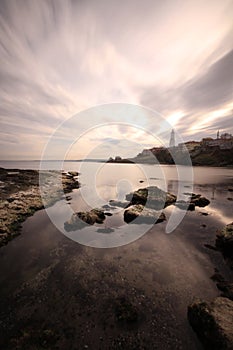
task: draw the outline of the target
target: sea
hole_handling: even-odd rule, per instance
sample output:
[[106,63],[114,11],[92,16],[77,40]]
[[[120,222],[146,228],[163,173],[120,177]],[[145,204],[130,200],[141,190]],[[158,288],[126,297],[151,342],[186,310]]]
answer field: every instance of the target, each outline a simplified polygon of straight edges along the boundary
[[[78,348],[92,348],[94,342],[97,348],[112,348],[112,341],[124,342],[122,339],[137,339],[142,336],[149,348],[201,350],[202,346],[188,323],[187,314],[187,306],[197,298],[210,301],[220,294],[212,277],[216,273],[221,275],[226,280],[233,282],[232,273],[221,253],[214,249],[217,232],[233,221],[233,168],[197,167],[188,168],[184,166],[100,163],[70,161],[63,164],[54,162],[43,164],[42,168],[51,170],[76,171],[80,173],[78,177],[81,187],[72,191],[51,207],[50,212],[41,209],[23,223],[21,235],[0,249],[0,264],[1,268],[0,283],[0,321],[3,327],[5,343],[12,337],[16,339],[14,344],[25,341],[25,349],[28,345],[27,341],[36,341],[35,332],[50,328],[59,338],[58,347],[73,348],[73,341],[77,343]],[[171,232],[167,230],[169,220],[174,209],[173,205],[165,209],[167,220],[146,230],[141,226],[131,225],[131,231],[124,221],[122,208],[108,208],[110,200],[124,201],[127,194],[137,189],[149,186],[156,186],[184,198],[192,193],[200,194],[210,200],[210,204],[203,208],[196,207],[195,211],[182,212],[182,218]],[[95,232],[96,242],[86,229],[80,231],[78,236],[73,232],[62,232],[53,220],[54,216],[59,221],[68,206],[73,212],[86,210],[105,205],[109,214],[103,224],[98,224]],[[125,327],[116,323],[112,306],[119,297],[130,301],[139,312],[139,320],[136,326]],[[36,161],[1,162],[0,166],[9,169],[40,169],[40,162]],[[114,246],[109,246],[109,236],[123,238]],[[136,237],[138,230],[145,231]],[[97,242],[101,242],[99,248]]]

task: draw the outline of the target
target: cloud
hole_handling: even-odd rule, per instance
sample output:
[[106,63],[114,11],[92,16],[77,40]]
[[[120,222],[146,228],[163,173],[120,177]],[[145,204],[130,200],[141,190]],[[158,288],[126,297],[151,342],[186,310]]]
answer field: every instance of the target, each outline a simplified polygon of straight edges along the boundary
[[[202,119],[208,114],[208,124],[206,130],[210,131],[219,125],[222,130],[232,131],[229,120],[231,114],[227,112],[222,118],[209,115],[210,111],[225,109],[230,110],[231,95],[232,29],[232,0],[209,0],[204,2],[200,0],[182,1],[127,0],[121,3],[109,0],[94,1],[52,0],[25,0],[20,2],[16,0],[1,0],[0,12],[0,132],[1,138],[0,159],[17,158],[39,158],[50,134],[57,128],[60,123],[82,110],[102,103],[121,102],[140,104],[153,108],[173,121],[183,135],[188,137],[192,131],[197,138],[203,135]],[[139,143],[148,144],[144,136],[130,127],[121,125],[117,128],[110,128],[104,132],[98,132],[89,143],[94,144],[96,138],[117,140],[122,135]],[[64,128],[60,138],[64,142],[74,130]],[[126,115],[125,123],[137,125],[136,116]],[[77,122],[76,129],[90,125],[83,119]],[[88,141],[83,148],[83,155],[88,149]],[[107,116],[103,116],[103,124],[108,122]],[[126,151],[122,146],[123,156],[127,156]]]
[[232,100],[233,82],[233,50],[229,52],[216,62],[210,66],[207,72],[185,84],[182,88],[183,93],[182,97],[184,101],[184,104],[187,109],[195,110],[206,109],[211,109],[215,108]]

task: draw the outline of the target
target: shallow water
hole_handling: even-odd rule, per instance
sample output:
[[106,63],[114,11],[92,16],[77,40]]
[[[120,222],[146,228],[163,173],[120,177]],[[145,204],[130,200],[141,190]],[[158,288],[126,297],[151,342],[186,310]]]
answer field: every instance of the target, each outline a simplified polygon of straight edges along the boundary
[[[106,249],[99,249],[82,246],[61,234],[51,222],[44,210],[38,212],[23,224],[22,234],[0,250],[0,263],[1,267],[0,284],[1,296],[0,300],[1,310],[0,318],[2,335],[0,339],[5,349],[16,348],[38,349],[45,337],[44,330],[53,331],[52,342],[46,346],[52,349],[82,349],[87,345],[89,349],[123,349],[132,344],[138,348],[155,349],[202,349],[187,320],[187,305],[196,297],[210,300],[220,294],[211,278],[216,268],[227,280],[232,280],[232,274],[225,263],[220,253],[204,248],[206,243],[214,245],[216,230],[233,220],[233,210],[232,193],[227,190],[233,186],[233,169],[203,168],[194,168],[194,193],[200,193],[211,200],[210,205],[187,213],[183,220],[171,235],[165,233],[167,222],[157,224],[135,242],[121,247]],[[91,167],[81,169],[75,165],[72,170],[80,170],[81,190],[75,190],[70,196],[69,205],[64,198],[65,205],[70,206],[75,210],[82,210],[94,205],[91,201],[95,200],[94,192],[89,190],[96,166],[102,165],[96,178],[98,197],[104,203],[111,199],[124,199],[125,194],[134,189],[152,184],[159,186],[165,184],[172,193],[178,190],[176,167],[162,166],[162,170],[156,170],[150,165],[144,167],[146,177],[142,169],[135,165],[97,164],[92,163]],[[115,302],[119,296],[127,298],[138,310],[138,323],[129,326],[121,325],[116,321],[114,308]],[[123,224],[121,211],[119,207],[115,218],[109,217],[104,225],[117,227]],[[62,205],[59,201],[51,208],[59,216]],[[174,207],[170,206],[165,211],[168,219]],[[83,200],[81,193],[86,188],[85,197],[91,204]],[[162,172],[166,174],[165,178],[161,177]],[[207,217],[201,213],[208,213]],[[146,182],[139,183],[140,179]],[[65,170],[71,170],[70,166]]]

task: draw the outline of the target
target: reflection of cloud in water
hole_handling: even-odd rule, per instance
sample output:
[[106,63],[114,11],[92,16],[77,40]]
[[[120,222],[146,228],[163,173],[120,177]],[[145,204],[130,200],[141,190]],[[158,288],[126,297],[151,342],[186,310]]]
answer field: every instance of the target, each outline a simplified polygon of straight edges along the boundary
[[[225,225],[228,224],[233,221],[233,211],[232,209],[232,214],[231,216],[227,216],[224,212],[224,209],[209,207],[208,206],[208,211],[207,211],[209,215],[213,215],[215,218],[217,220]],[[196,209],[200,212],[202,212],[201,208]]]
[[116,187],[117,185],[117,199],[120,201],[125,200],[125,194],[127,193],[131,193],[133,189],[133,187],[130,181],[126,179],[123,179],[118,181]]

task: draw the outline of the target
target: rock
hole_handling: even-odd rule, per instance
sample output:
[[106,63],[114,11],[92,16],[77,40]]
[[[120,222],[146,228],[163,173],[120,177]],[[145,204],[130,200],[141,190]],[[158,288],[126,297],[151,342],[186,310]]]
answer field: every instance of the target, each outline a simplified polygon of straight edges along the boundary
[[208,206],[206,205],[210,204],[210,201],[206,198],[201,195],[202,194],[197,194],[188,192],[186,192],[183,194],[190,196],[190,203],[192,203],[196,206],[203,207]]
[[162,190],[156,186],[149,186],[149,187],[141,189],[139,189],[136,191],[132,193],[126,195],[126,200],[130,201],[130,205],[140,204],[144,206],[145,204],[147,208],[150,208],[158,210],[159,210],[169,205],[173,204],[176,200],[176,196],[168,192],[166,192]]
[[[40,171],[34,170],[0,169],[0,180],[4,179],[4,192],[1,188],[0,209],[0,233],[4,235],[0,239],[0,246],[6,243],[20,233],[21,223],[29,216],[33,215],[38,210],[52,205],[57,201],[64,198],[64,193],[71,192],[74,188],[78,188],[79,184],[71,173],[70,175],[57,171]],[[40,189],[43,189],[43,201],[42,201]],[[59,188],[58,183],[62,183],[63,188]],[[40,188],[39,185],[39,175],[40,177]]]
[[230,258],[233,262],[233,223],[227,225],[220,231],[218,231],[216,239],[216,247],[223,253],[224,257]]
[[195,204],[193,203],[187,202],[183,200],[180,200],[175,202],[175,206],[182,210],[186,210],[193,211],[195,210]]
[[73,177],[75,177],[79,176],[79,172],[73,171],[69,171],[68,174],[69,174]]
[[202,196],[196,195],[197,196],[191,199],[191,204],[192,202],[195,206],[204,207],[210,204],[210,201],[206,198]]
[[107,210],[113,209],[112,208],[110,205],[106,204],[101,207]]
[[69,221],[65,222],[64,227],[67,232],[72,231],[83,228],[83,227],[87,226],[86,224],[90,225],[94,225],[95,223],[102,224],[105,219],[105,215],[103,211],[99,209],[92,209],[91,211],[87,212],[80,212],[74,213],[71,217]]
[[217,297],[212,303],[208,303],[198,300],[191,304],[188,308],[188,318],[191,325],[206,349],[221,350],[233,350],[233,301],[226,298],[221,297]]
[[219,272],[215,272],[211,277],[212,280],[219,283],[225,282],[223,277]]
[[116,207],[127,208],[129,206],[130,202],[128,201],[124,201],[110,200],[109,202],[111,206],[111,208],[112,210],[112,207]]
[[163,221],[167,219],[164,213],[161,213],[152,209],[145,208],[143,205],[135,205],[130,207],[128,208],[130,209],[125,210],[124,215],[124,222],[129,223],[138,218],[137,223],[138,224],[142,224],[144,223],[149,224],[158,223]]
[[222,295],[223,296],[232,300],[233,302],[233,283],[230,283],[223,280],[220,280],[217,284],[218,289],[223,292]]
[[127,199],[130,203],[131,204],[140,204],[145,205],[147,200],[148,195],[148,191],[147,188],[143,188],[145,189],[140,189],[132,193],[126,195],[126,201]]

